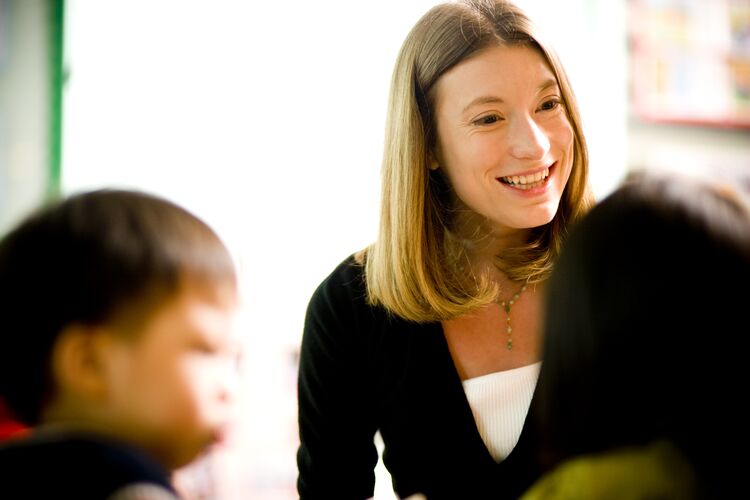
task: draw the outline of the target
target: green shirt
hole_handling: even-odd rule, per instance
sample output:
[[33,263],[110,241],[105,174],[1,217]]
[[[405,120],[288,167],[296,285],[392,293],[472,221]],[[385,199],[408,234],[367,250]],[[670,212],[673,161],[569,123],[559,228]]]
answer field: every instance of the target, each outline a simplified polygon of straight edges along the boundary
[[668,442],[660,440],[646,446],[622,448],[611,451],[572,458],[564,462],[538,480],[521,498],[521,500],[560,500],[573,499],[580,500],[597,499],[620,500],[642,500],[651,499],[670,500],[674,499],[685,500],[696,498],[696,481],[691,467],[676,448]]

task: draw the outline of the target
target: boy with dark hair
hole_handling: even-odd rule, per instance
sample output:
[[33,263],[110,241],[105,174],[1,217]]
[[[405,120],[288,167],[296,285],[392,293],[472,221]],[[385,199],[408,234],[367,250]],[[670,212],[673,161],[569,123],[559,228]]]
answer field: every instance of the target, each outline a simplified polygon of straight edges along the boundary
[[203,221],[169,201],[148,194],[123,190],[99,190],[76,195],[46,208],[24,221],[0,241],[0,336],[0,395],[15,418],[33,428],[27,437],[9,440],[0,446],[0,498],[16,493],[26,498],[46,498],[53,494],[76,498],[176,498],[170,479],[171,471],[191,461],[220,437],[229,415],[229,377],[233,368],[230,332],[237,299],[236,275],[232,258],[218,236]]

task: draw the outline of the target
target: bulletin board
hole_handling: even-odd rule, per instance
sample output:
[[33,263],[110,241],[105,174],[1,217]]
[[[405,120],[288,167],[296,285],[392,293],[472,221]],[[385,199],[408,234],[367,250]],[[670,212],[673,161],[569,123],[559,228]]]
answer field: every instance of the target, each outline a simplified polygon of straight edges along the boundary
[[629,0],[628,5],[628,37],[630,60],[630,92],[635,118],[647,121],[750,129],[750,0]]

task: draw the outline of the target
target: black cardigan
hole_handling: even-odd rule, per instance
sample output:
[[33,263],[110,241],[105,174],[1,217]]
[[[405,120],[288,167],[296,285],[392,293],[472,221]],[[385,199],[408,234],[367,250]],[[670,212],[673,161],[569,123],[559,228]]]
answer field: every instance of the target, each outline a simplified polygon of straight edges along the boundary
[[299,473],[297,485],[301,499],[326,498],[364,499],[372,496],[377,453],[372,439],[379,428],[385,445],[384,462],[392,477],[394,489],[400,497],[422,492],[429,500],[471,498],[517,498],[542,473],[535,459],[536,435],[531,424],[533,404],[518,443],[507,459],[498,464],[492,458],[480,436],[439,322],[422,324],[407,321],[367,304],[363,268],[350,257],[338,266],[317,288],[308,306],[301,349],[298,386],[300,446],[297,455]]

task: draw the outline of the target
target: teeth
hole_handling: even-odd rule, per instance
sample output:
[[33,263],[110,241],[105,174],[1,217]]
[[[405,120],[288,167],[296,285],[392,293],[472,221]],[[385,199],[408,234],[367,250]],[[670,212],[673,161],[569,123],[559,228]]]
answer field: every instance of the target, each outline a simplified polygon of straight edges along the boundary
[[514,176],[502,177],[502,179],[505,183],[513,185],[517,187],[524,186],[528,188],[537,186],[528,186],[541,181],[549,176],[549,168],[545,168],[544,170],[533,174],[522,176]]

